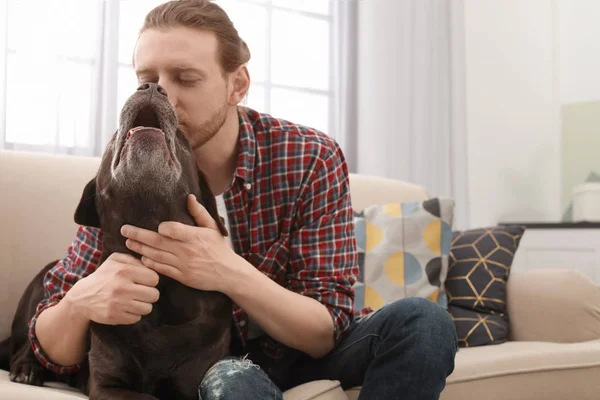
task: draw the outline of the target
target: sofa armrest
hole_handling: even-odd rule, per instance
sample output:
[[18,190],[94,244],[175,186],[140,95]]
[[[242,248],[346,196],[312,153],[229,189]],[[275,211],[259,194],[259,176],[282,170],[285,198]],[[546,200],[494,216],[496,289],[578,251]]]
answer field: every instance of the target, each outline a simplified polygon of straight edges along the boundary
[[540,269],[515,274],[510,276],[507,285],[507,308],[510,321],[509,340],[518,341],[541,341],[565,343],[579,342],[600,339],[600,289],[589,278],[579,271],[570,269]]

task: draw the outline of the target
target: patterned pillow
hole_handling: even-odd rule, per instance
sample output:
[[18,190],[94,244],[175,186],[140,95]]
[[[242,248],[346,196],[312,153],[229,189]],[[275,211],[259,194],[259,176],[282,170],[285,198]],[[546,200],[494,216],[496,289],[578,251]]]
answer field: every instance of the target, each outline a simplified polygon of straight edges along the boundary
[[460,232],[453,232],[448,275],[445,282],[445,287],[448,298],[448,311],[454,321],[459,341],[459,346],[466,347],[504,343],[508,337],[509,318],[506,312],[506,284],[509,277],[513,259],[525,229],[520,226],[500,226],[498,227],[477,229]]
[[355,215],[356,236],[359,253],[360,274],[355,285],[355,309],[359,310],[366,306],[374,310],[399,299],[409,297],[421,297],[428,298],[445,307],[447,303],[445,294],[443,290],[448,268],[454,209],[454,201],[446,198],[434,198],[429,200],[403,203],[374,205]]

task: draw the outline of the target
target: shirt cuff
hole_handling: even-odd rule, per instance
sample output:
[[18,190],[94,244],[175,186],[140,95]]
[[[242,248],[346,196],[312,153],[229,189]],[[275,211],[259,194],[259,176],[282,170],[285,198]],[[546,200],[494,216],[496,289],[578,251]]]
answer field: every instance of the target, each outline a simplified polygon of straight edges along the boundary
[[58,304],[60,300],[57,300],[48,302],[42,306],[39,307],[36,313],[29,323],[28,337],[33,351],[36,357],[44,367],[58,374],[66,374],[73,373],[79,370],[81,365],[78,364],[67,366],[62,365],[52,362],[48,356],[43,350],[40,344],[35,331],[37,320],[42,311]]

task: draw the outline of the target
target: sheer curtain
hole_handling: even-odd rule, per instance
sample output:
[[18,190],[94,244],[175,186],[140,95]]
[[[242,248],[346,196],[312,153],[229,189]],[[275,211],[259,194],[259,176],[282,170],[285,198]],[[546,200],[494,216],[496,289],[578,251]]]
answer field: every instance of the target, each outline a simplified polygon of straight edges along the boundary
[[455,226],[459,228],[468,226],[467,171],[467,156],[464,117],[464,58],[462,24],[462,0],[375,0],[353,1],[339,1],[337,5],[343,18],[336,26],[339,41],[335,74],[339,96],[336,109],[336,121],[341,130],[340,138],[352,171],[404,180],[425,186],[432,196],[449,196],[456,200]]
[[358,37],[359,32],[358,19],[358,0],[332,0],[333,19],[331,39],[332,57],[332,84],[335,95],[332,100],[332,131],[337,133],[336,138],[342,149],[347,160],[348,166],[351,172],[356,172],[358,152],[357,146],[358,136]]

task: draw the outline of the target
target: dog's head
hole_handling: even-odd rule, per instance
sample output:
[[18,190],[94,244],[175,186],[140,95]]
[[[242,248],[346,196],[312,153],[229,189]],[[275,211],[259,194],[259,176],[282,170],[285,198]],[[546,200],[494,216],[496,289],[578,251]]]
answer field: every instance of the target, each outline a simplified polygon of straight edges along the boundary
[[145,83],[127,100],[121,112],[119,128],[108,144],[103,155],[97,175],[85,187],[75,214],[75,223],[102,228],[104,243],[108,243],[111,251],[125,251],[124,240],[119,231],[123,223],[156,231],[162,221],[176,221],[195,226],[194,218],[189,214],[186,197],[193,193],[216,221],[222,234],[228,235],[218,215],[215,199],[198,167],[193,153],[187,140],[179,130],[176,114],[163,88],[154,83]]

